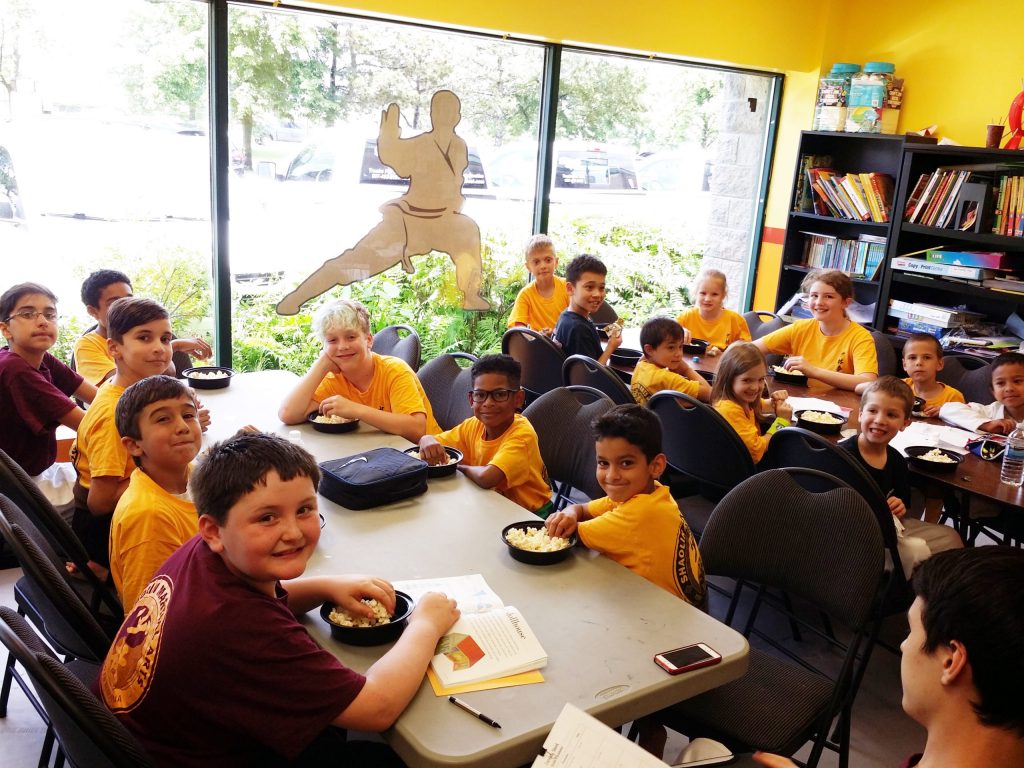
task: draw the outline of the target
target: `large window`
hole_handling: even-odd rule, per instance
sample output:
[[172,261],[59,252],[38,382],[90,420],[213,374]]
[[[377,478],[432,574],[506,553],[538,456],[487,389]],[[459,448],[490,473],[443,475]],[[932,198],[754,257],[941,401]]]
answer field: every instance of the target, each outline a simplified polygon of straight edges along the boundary
[[210,160],[207,132],[206,19],[204,5],[186,0],[156,3],[120,0],[103,3],[103,10],[72,0],[50,0],[44,3],[0,2],[0,273],[4,289],[22,280],[42,283],[58,294],[63,333],[57,352],[66,355],[75,336],[91,324],[79,297],[82,278],[97,268],[120,269],[133,280],[136,292],[158,299],[169,309],[177,333],[211,333]]

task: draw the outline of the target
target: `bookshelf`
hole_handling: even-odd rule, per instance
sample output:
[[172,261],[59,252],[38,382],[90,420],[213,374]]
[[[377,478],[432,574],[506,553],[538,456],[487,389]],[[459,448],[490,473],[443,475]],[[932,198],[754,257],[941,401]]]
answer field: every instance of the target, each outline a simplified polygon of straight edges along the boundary
[[[893,210],[888,211],[889,221],[883,222],[845,218],[800,210],[801,191],[806,185],[806,164],[802,161],[806,157],[831,157],[830,167],[841,175],[873,172],[890,176],[894,182],[893,195],[902,187],[900,174],[903,166],[904,148],[909,138],[902,135],[869,134],[805,131],[801,133],[797,164],[794,176],[778,284],[777,299],[779,307],[797,292],[804,277],[813,268],[807,263],[805,252],[810,233],[840,240],[857,241],[864,235],[870,239],[890,241],[894,217]],[[878,302],[884,280],[885,259],[875,278],[868,275],[854,278],[855,301],[869,305]]]
[[955,166],[976,166],[972,179],[990,183],[1007,172],[995,169],[1005,166],[1011,173],[1024,175],[1024,153],[1019,151],[952,146],[907,144],[903,152],[896,192],[894,223],[890,234],[876,311],[875,326],[886,332],[897,322],[887,312],[890,299],[952,306],[965,305],[967,309],[985,314],[991,322],[1002,323],[1013,311],[1024,315],[1024,293],[1014,293],[985,287],[974,282],[959,282],[947,278],[921,275],[889,268],[895,257],[942,245],[949,251],[999,251],[1018,255],[1023,268],[1015,270],[1018,276],[1024,278],[1024,238],[992,234],[990,225],[979,231],[963,231],[953,228],[940,228],[907,222],[904,217],[908,200],[922,174],[932,174],[936,169]]

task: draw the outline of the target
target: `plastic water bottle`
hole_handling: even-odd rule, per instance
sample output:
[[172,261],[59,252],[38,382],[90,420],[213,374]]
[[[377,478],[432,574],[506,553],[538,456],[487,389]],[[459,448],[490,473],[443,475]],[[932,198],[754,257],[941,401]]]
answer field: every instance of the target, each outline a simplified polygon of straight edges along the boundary
[[1001,482],[1017,487],[1021,486],[1024,481],[1024,422],[1020,422],[1008,436],[1002,462],[1000,477]]

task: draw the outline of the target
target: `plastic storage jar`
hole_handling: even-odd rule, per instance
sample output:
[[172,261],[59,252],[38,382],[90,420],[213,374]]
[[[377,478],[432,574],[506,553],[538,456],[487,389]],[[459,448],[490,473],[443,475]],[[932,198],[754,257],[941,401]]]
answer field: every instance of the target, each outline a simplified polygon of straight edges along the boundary
[[829,74],[820,79],[812,129],[823,131],[844,131],[847,115],[847,106],[852,76],[860,71],[859,65],[848,63],[835,63]]

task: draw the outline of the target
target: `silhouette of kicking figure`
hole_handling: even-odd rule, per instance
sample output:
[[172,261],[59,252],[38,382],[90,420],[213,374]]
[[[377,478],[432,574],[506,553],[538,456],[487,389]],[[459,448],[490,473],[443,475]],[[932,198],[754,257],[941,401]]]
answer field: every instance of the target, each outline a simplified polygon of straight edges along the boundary
[[447,253],[455,264],[457,285],[463,294],[463,309],[487,310],[491,306],[480,294],[482,274],[479,227],[472,219],[460,213],[465,200],[461,193],[464,171],[468,164],[468,145],[453,131],[461,118],[461,101],[449,89],[435,92],[431,102],[431,130],[410,138],[401,138],[399,106],[392,102],[382,114],[378,142],[378,157],[401,177],[411,180],[407,193],[381,206],[382,220],[353,247],[325,262],[276,306],[280,315],[295,315],[304,303],[337,285],[346,285],[377,274],[399,263],[408,274],[414,271],[410,257],[427,254],[435,250]]

